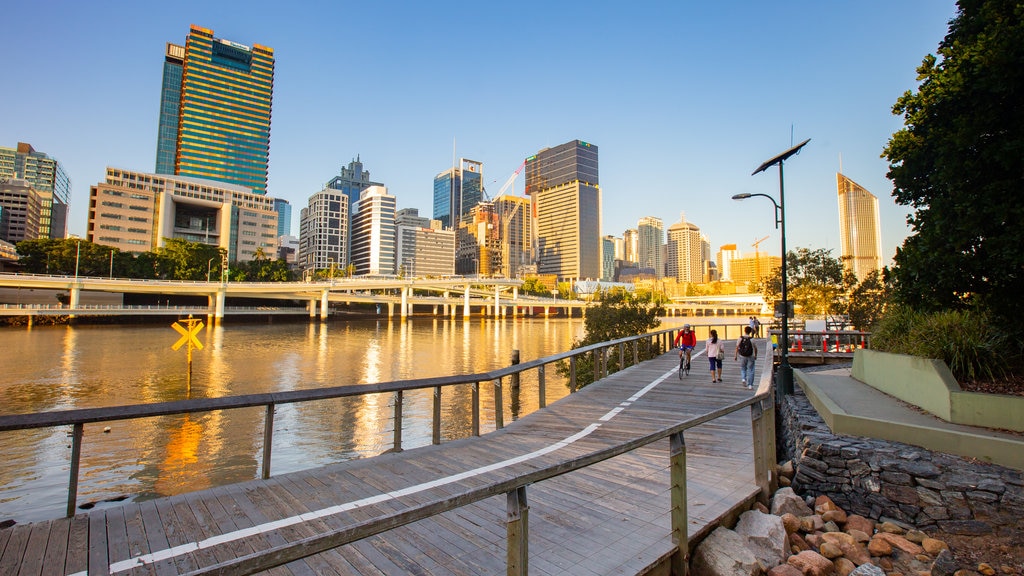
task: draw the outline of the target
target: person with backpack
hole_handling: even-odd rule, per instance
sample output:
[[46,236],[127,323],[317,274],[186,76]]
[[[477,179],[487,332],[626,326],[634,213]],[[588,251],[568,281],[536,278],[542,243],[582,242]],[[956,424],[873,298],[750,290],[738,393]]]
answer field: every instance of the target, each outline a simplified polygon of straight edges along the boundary
[[736,347],[734,355],[734,360],[740,360],[740,371],[743,385],[748,389],[753,389],[754,376],[757,354],[757,349],[756,345],[753,341],[753,331],[750,326],[744,328],[745,335],[741,335]]

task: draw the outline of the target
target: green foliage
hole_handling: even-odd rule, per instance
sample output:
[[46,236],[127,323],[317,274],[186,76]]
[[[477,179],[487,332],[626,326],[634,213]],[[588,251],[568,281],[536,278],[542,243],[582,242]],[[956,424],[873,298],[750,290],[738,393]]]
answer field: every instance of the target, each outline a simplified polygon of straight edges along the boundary
[[847,310],[850,321],[854,328],[863,331],[871,331],[884,315],[889,302],[890,287],[885,280],[884,270],[883,272],[873,271],[859,284],[855,286],[849,296]]
[[905,306],[895,306],[888,312],[872,335],[872,348],[877,350],[943,360],[957,379],[961,381],[983,378],[990,379],[1002,374],[1008,356],[1012,358],[1020,354],[1019,345],[1016,350],[1009,346],[1010,339],[991,323],[988,312],[976,310],[950,310],[935,312],[919,312]]
[[1024,5],[1016,0],[960,0],[958,15],[951,21],[948,34],[938,47],[938,56],[927,55],[918,69],[919,92],[905,92],[892,108],[894,114],[903,116],[905,128],[892,135],[882,155],[890,162],[888,177],[893,181],[895,201],[914,210],[908,221],[914,232],[896,253],[893,274],[897,300],[923,311],[964,310],[981,306],[991,312],[991,320],[1006,330],[1020,335],[1024,330],[1024,300],[1019,296],[1024,290],[1024,204],[1016,197],[1024,184],[1024,88]]
[[209,273],[211,280],[217,280],[215,263],[218,267],[227,254],[223,250],[215,246],[197,242],[192,242],[182,239],[165,239],[164,246],[156,250],[156,267],[160,278],[176,280],[185,280],[206,281]]
[[[235,281],[260,282],[275,282],[294,281],[295,275],[284,260],[256,259],[250,262],[236,263],[231,270],[231,278]],[[335,271],[337,277],[341,276],[341,271]]]
[[[660,316],[665,315],[663,308],[642,303],[620,288],[601,293],[600,305],[586,309],[585,335],[582,340],[574,342],[573,348],[579,348],[625,337],[647,333],[660,325]],[[577,388],[594,382],[594,354],[578,356],[576,362]],[[638,359],[643,360],[650,359],[662,352],[657,346],[651,347],[641,346]],[[624,367],[619,365],[617,354],[608,354],[608,372],[614,372]],[[568,362],[560,362],[557,367],[558,372],[565,377],[569,377],[570,369]]]
[[520,291],[525,294],[547,297],[551,296],[551,292],[544,285],[539,278],[533,277],[525,279],[520,289]]
[[[831,256],[831,249],[818,249],[798,248],[787,253],[788,297],[803,314],[817,316],[847,314],[851,293],[857,284],[855,276],[850,272],[846,271],[841,260]],[[759,287],[766,301],[771,302],[781,299],[781,267],[774,270],[773,274],[763,279]]]

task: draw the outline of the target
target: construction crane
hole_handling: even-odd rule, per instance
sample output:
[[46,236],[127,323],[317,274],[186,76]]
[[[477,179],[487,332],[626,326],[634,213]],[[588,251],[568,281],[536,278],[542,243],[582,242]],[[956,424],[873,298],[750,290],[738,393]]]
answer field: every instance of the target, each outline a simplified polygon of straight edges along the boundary
[[[506,277],[511,277],[510,263],[511,259],[511,242],[509,236],[509,225],[516,215],[520,205],[517,201],[509,214],[500,213],[502,260],[502,265]],[[494,197],[488,200],[496,200],[506,193],[512,186],[514,182],[525,166],[526,162],[525,159],[507,180]],[[485,191],[484,198],[488,199]]]
[[759,244],[765,240],[766,240],[771,236],[766,236],[754,242],[752,245],[755,249],[755,260],[759,262],[759,250],[758,248]]
[[524,160],[503,185],[495,196],[490,199],[484,189],[483,194],[485,200],[492,200],[504,194],[513,184],[515,180],[523,169],[525,167],[526,161]]

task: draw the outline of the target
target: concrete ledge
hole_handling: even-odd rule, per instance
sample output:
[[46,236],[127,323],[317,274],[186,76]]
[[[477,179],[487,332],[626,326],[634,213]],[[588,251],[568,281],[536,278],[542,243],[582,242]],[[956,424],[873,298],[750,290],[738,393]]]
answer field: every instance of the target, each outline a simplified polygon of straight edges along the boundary
[[939,360],[861,349],[857,349],[854,355],[852,377],[876,389],[925,410],[946,421],[958,424],[1024,432],[1024,397],[1005,395],[970,393],[962,390],[945,363]]
[[794,372],[796,380],[813,406],[834,434],[875,438],[917,446],[934,451],[976,459],[1024,471],[1024,438],[989,430],[950,423],[907,407],[885,394],[850,377],[798,371]]

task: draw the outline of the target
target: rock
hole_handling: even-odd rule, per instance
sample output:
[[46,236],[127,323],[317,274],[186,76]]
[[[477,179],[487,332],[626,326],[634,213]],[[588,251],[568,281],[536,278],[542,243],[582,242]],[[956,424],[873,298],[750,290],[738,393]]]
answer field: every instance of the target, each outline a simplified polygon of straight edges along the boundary
[[782,564],[773,568],[767,572],[766,576],[803,576],[802,572],[795,567],[788,564]]
[[761,567],[755,555],[746,545],[746,539],[735,532],[719,526],[696,547],[691,564],[693,573],[710,576],[756,576],[761,573]]
[[778,480],[779,486],[782,487],[790,487],[792,484],[792,480],[789,478],[785,476],[780,476]]
[[882,532],[894,534],[904,534],[905,530],[900,526],[892,522],[887,521],[878,527],[879,532]]
[[843,552],[837,544],[835,543],[824,541],[819,548],[819,553],[826,558],[833,560],[843,556]]
[[859,530],[853,529],[854,530],[847,529],[846,533],[850,535],[856,542],[865,543],[870,540],[870,536],[866,533]]
[[742,514],[734,530],[738,535],[746,537],[748,547],[765,567],[769,569],[785,562],[789,551],[789,537],[781,517],[755,511],[749,511]]
[[806,542],[810,545],[812,549],[816,549],[820,547],[823,542],[821,533],[813,533],[809,534],[806,534],[805,537]]
[[772,499],[771,508],[771,513],[780,516],[785,513],[791,513],[798,517],[810,516],[814,513],[800,497],[796,495],[792,488],[782,488],[775,493]]
[[794,464],[792,460],[787,460],[780,466],[778,472],[780,476],[788,479],[792,479],[795,474]]
[[871,556],[876,556],[880,557],[892,555],[893,547],[889,542],[881,538],[875,537],[868,544],[867,548]]
[[959,568],[951,551],[945,549],[938,554],[935,559],[930,568],[931,576],[952,576]]
[[893,547],[902,550],[910,554],[915,555],[922,553],[924,551],[922,547],[909,541],[905,537],[890,533],[884,532],[879,532],[872,540],[881,539],[889,543]]
[[927,536],[925,533],[915,529],[913,529],[906,532],[905,536],[908,540],[914,543],[921,544]]
[[822,530],[824,526],[824,523],[819,515],[808,515],[800,518],[801,524],[801,530],[806,533],[810,533]]
[[851,561],[844,557],[840,557],[833,562],[838,576],[848,576],[858,567]]
[[764,514],[770,514],[770,511],[767,506],[766,506],[759,501],[757,501],[752,508],[752,510],[756,510]]
[[849,576],[885,576],[885,571],[878,567],[872,564],[865,564],[856,568]]
[[839,508],[827,495],[821,495],[816,497],[814,503],[814,513],[822,516],[825,512],[838,510]]
[[791,513],[786,513],[781,516],[782,520],[787,532],[791,534],[797,532],[800,528],[801,523],[798,517]]
[[927,537],[920,543],[926,553],[934,557],[938,555],[943,550],[948,550],[948,546],[944,541]]
[[[796,555],[789,557],[787,562],[800,570],[803,576],[833,576],[835,573],[835,568],[832,562],[818,553],[811,551],[803,551]],[[697,572],[703,575],[703,572]]]
[[980,563],[977,568],[977,571],[981,573],[984,576],[994,576],[996,573],[995,569],[990,565],[986,563]]
[[791,549],[796,553],[807,550],[810,550],[811,548],[810,544],[798,533],[793,533],[789,535]]
[[874,521],[859,515],[850,515],[847,519],[845,526],[846,531],[858,530],[868,535],[875,533],[875,525]]
[[831,510],[827,511],[822,514],[822,518],[826,523],[833,522],[839,525],[844,525],[847,521],[847,513],[840,509],[838,510]]
[[852,535],[842,532],[827,532],[821,536],[825,542],[833,543],[837,545],[844,544],[855,545],[856,541]]

